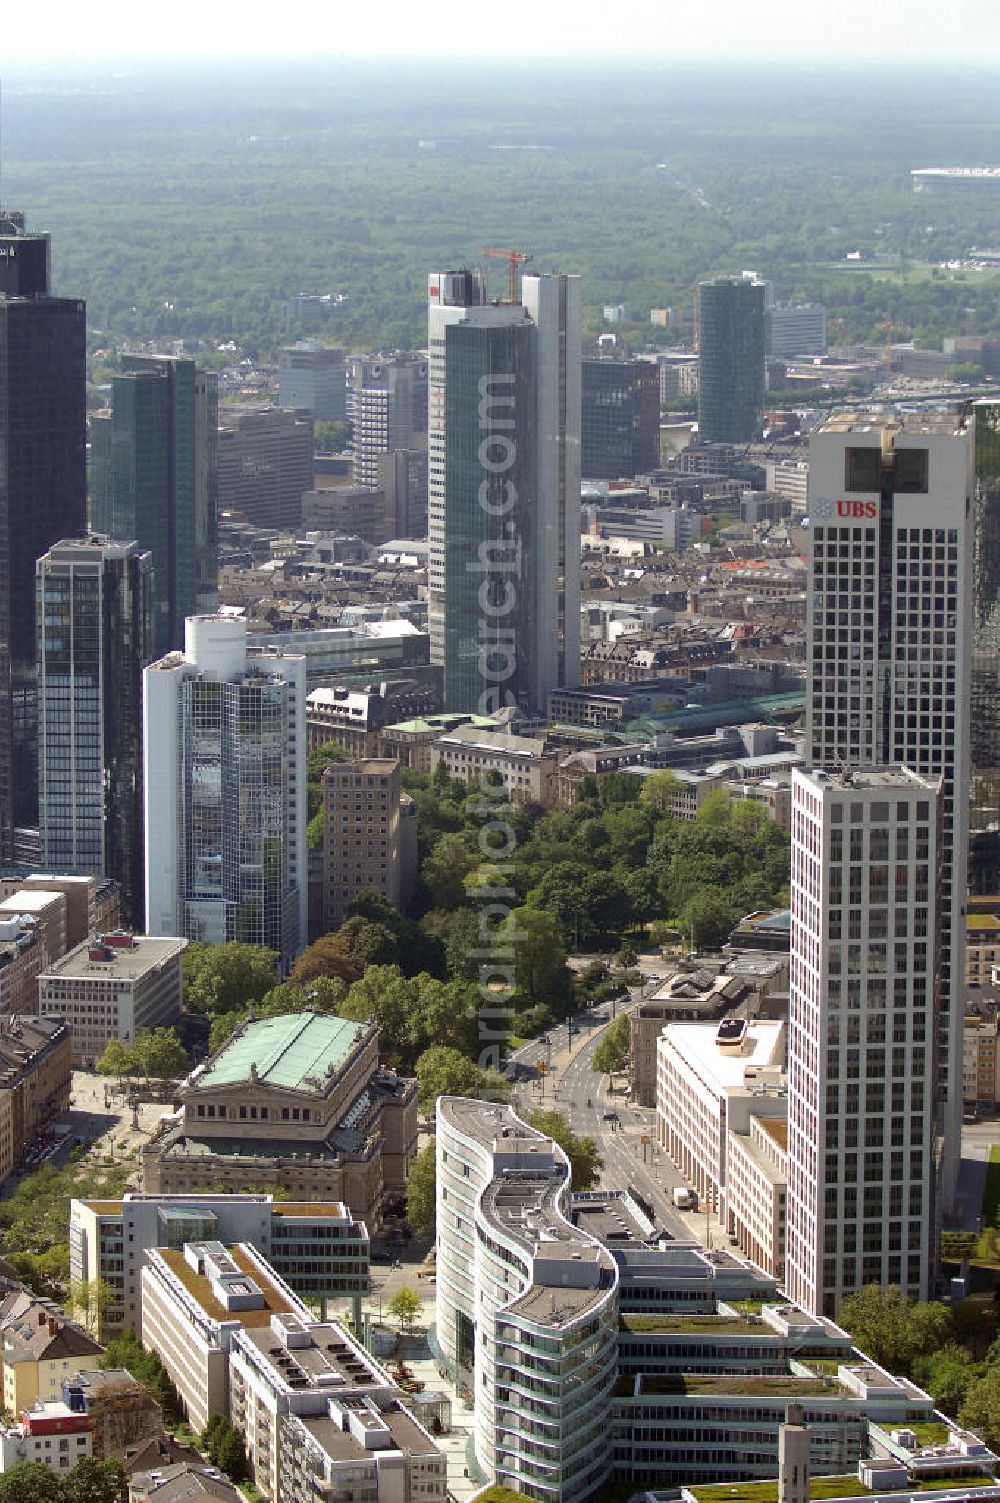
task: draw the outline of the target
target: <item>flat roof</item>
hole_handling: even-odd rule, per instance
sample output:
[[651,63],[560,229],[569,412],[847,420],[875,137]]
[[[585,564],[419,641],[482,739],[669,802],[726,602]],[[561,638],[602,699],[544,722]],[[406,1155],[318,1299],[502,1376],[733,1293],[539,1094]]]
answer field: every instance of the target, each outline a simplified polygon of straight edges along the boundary
[[186,1260],[182,1249],[163,1248],[156,1250],[166,1265],[198,1303],[210,1319],[219,1322],[238,1322],[247,1329],[269,1327],[272,1314],[297,1312],[298,1306],[279,1291],[238,1244],[225,1249],[235,1264],[259,1289],[265,1300],[265,1307],[258,1309],[228,1310],[214,1298],[209,1279],[195,1270]]
[[135,981],[173,960],[177,961],[189,942],[184,938],[135,935],[133,945],[109,945],[110,959],[90,959],[90,950],[98,945],[97,936],[92,936],[59,959],[51,963],[38,977],[41,982],[53,977],[74,979],[105,980],[109,982]]
[[253,1021],[245,1025],[191,1083],[198,1088],[212,1088],[249,1081],[253,1067],[258,1082],[289,1089],[318,1091],[324,1089],[330,1076],[336,1074],[369,1031],[370,1025],[326,1014],[307,1012]]
[[744,1047],[739,1051],[720,1050],[716,1043],[718,1027],[715,1023],[678,1022],[667,1025],[660,1040],[668,1039],[704,1082],[726,1093],[751,1093],[752,1080],[748,1085],[745,1074],[747,1067],[761,1069],[781,1064],[781,1047],[784,1022],[758,1019],[747,1023]]
[[788,1123],[786,1118],[758,1118],[761,1128],[783,1151],[787,1151],[788,1143]]

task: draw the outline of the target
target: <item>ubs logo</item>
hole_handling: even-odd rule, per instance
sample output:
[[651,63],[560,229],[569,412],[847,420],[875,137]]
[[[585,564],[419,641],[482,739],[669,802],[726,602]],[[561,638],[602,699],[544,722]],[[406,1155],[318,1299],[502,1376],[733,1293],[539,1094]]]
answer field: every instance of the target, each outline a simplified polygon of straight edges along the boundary
[[851,519],[869,519],[877,516],[877,504],[873,501],[848,500],[842,499],[835,502],[829,498],[820,498],[813,504],[812,513],[816,519],[827,519],[835,516]]
[[814,515],[818,518],[825,519],[834,515],[835,508],[833,501],[828,498],[820,498],[814,503],[813,510]]

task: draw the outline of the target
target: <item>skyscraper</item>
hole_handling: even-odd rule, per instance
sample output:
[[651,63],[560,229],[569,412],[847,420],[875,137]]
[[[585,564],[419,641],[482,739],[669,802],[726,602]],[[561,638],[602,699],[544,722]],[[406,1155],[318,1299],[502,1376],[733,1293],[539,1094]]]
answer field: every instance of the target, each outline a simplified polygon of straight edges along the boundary
[[118,543],[94,536],[55,543],[37,562],[39,737],[39,822],[43,866],[53,871],[111,876],[121,884],[125,921],[140,929],[144,928],[144,866],[142,804],[142,672],[151,657],[152,557],[133,543]]
[[936,1207],[934,1027],[938,1009],[939,777],[925,779],[904,769],[803,773],[793,773],[789,1068],[789,1128],[786,1284],[792,1298],[814,1313],[836,1315],[843,1296],[869,1283],[899,1286],[921,1300],[931,1292]]
[[[813,434],[810,446],[809,503],[812,558],[809,579],[807,745],[813,767],[824,770],[905,768],[940,786],[940,884],[937,895],[937,971],[940,1001],[932,1009],[933,949],[929,932],[922,956],[913,944],[910,964],[923,980],[928,1045],[933,1053],[935,1117],[931,1147],[940,1204],[950,1205],[960,1148],[962,1077],[963,958],[966,869],[973,462],[972,430],[961,417],[933,414],[893,425],[844,416],[831,419]],[[810,1033],[803,1027],[805,981],[791,982],[788,1267],[802,1269],[817,1250],[804,1246],[803,1181],[796,1168],[822,1149],[807,1104],[816,1091],[816,1061]],[[878,978],[887,979],[902,959],[862,926],[861,933],[847,932],[846,1010],[825,1017],[827,1043],[841,1042],[846,1029],[848,1081],[857,1080],[863,1097],[878,1077],[878,1049],[870,1072],[865,1043],[851,1036],[860,1026],[857,998]],[[792,919],[793,972],[805,965],[821,970],[830,963],[821,944]],[[923,1021],[905,1013],[892,1019],[896,1048],[910,1042]],[[830,909],[830,925],[847,923],[841,910]],[[928,1212],[924,1235],[934,1236],[934,1212]],[[802,1286],[789,1282],[794,1298],[804,1295]],[[907,995],[916,1008],[916,988]]]
[[223,408],[218,437],[219,509],[240,511],[255,527],[297,530],[301,524],[303,495],[312,489],[314,477],[314,425],[312,417],[303,411],[280,408]]
[[278,378],[279,406],[283,408],[300,409],[310,413],[316,421],[345,421],[345,357],[342,349],[327,346],[316,340],[304,339],[280,350]]
[[443,665],[445,709],[487,712],[512,704],[540,714],[554,688],[579,681],[580,420],[580,278],[558,275],[524,276],[520,303],[489,303],[480,274],[462,271],[433,274],[429,279],[430,384],[429,389],[429,623],[432,662]]
[[347,415],[352,427],[353,470],[356,483],[370,489],[379,487],[379,457],[398,450],[422,449],[426,446],[427,421],[428,364],[424,358],[409,352],[388,355],[352,357],[347,364]]
[[975,490],[973,560],[973,629],[970,682],[971,700],[970,736],[971,773],[969,890],[978,896],[1000,893],[1000,404],[986,400],[975,404]]
[[659,464],[660,378],[659,366],[654,361],[635,359],[585,359],[582,364],[581,471],[585,478],[613,480],[633,477],[657,468]]
[[92,527],[117,541],[135,541],[153,557],[153,641],[156,654],[180,647],[186,617],[215,610],[218,600],[217,518],[218,500],[218,406],[216,377],[185,358],[127,356],[121,374],[113,377],[111,410],[92,417]]
[[239,940],[275,949],[285,972],[305,943],[307,930],[305,658],[270,648],[247,649],[245,621],[217,616],[190,618],[185,624],[185,651],[172,653],[147,668],[144,675],[144,746],[146,921],[149,934],[176,934],[211,943]]
[[765,356],[765,285],[752,277],[721,277],[699,283],[697,306],[699,369],[698,423],[700,442],[748,443],[760,437],[763,417]]
[[27,234],[22,214],[6,210],[0,217],[0,431],[0,860],[12,859],[14,824],[33,826],[37,819],[37,696],[35,624],[35,560],[57,540],[83,532],[86,525],[86,331],[84,302],[48,296],[48,237]]

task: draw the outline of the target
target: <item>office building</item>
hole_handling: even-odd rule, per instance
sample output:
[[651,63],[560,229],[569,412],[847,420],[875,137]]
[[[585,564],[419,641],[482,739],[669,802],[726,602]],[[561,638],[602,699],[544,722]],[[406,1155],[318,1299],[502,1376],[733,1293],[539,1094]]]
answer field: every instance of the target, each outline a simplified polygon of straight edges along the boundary
[[3,275],[10,292],[0,299],[0,861],[10,862],[14,855],[14,828],[37,826],[37,695],[35,613],[35,560],[59,539],[82,533],[86,526],[86,313],[82,300],[48,297],[42,263],[47,269],[47,246],[22,231],[23,219],[18,214],[5,216]]
[[[899,1286],[919,1300],[929,1296],[934,1265],[941,1124],[934,1067],[934,1031],[939,1015],[937,949],[943,856],[939,798],[943,777],[923,778],[904,769],[793,773],[792,856],[792,942],[790,971],[787,1286],[792,1298],[814,1313],[835,1314],[845,1294],[870,1283]],[[961,1071],[961,1022],[951,1041]]]
[[222,408],[218,438],[218,490],[220,510],[238,512],[255,526],[297,531],[301,524],[302,496],[312,488],[314,476],[314,426],[311,414],[282,408],[233,408]]
[[508,705],[541,714],[553,689],[579,680],[580,558],[580,279],[561,275],[523,276],[520,303],[489,303],[480,274],[461,271],[432,274],[429,279],[429,525],[428,616],[432,661],[444,667],[444,709],[487,714]]
[[278,401],[281,408],[307,411],[316,421],[341,422],[345,421],[345,359],[343,350],[327,346],[315,340],[303,339],[279,351],[278,374]]
[[153,652],[157,655],[181,648],[184,619],[218,608],[218,400],[216,375],[199,369],[193,360],[177,357],[129,355],[123,358],[121,372],[112,379],[112,407],[91,418],[92,474],[91,523],[94,530],[120,542],[136,541],[141,551],[151,553],[153,566]]
[[475,1394],[474,1444],[477,1462],[490,1481],[554,1503],[579,1503],[605,1495],[611,1475],[607,1420],[618,1373],[619,1270],[602,1242],[569,1220],[570,1163],[557,1143],[521,1122],[511,1108],[444,1096],[437,1103],[437,1336],[443,1362],[459,1384]]
[[93,536],[56,543],[37,563],[39,782],[39,825],[42,862],[56,871],[112,877],[120,884],[124,917],[132,925],[144,927],[144,858],[142,812],[142,671],[151,658],[153,559],[135,543],[118,543]]
[[660,384],[659,368],[654,362],[643,359],[588,359],[582,360],[581,409],[581,473],[584,478],[612,480],[631,477],[657,469],[660,461],[659,444]]
[[428,362],[421,354],[403,352],[389,355],[351,357],[347,363],[347,415],[352,431],[353,476],[355,483],[368,489],[378,489],[380,457],[398,450],[427,450]]
[[761,436],[764,401],[765,324],[765,284],[753,279],[722,276],[699,284],[697,314],[699,368],[698,431],[700,443],[748,444]]
[[324,934],[340,927],[352,902],[362,891],[382,894],[396,909],[402,906],[401,792],[399,762],[393,759],[365,758],[358,761],[330,763],[322,777],[323,808]]
[[82,943],[91,933],[113,931],[121,924],[119,885],[114,880],[74,875],[35,873],[28,876],[0,877],[0,920],[21,916],[36,926],[47,965]]
[[56,1125],[65,1119],[70,1107],[71,1067],[70,1029],[60,1016],[39,1017],[24,1015],[0,1017],[0,1183],[38,1154],[47,1134],[53,1133]]
[[377,487],[384,497],[386,523],[391,539],[424,539],[427,535],[428,497],[428,458],[426,448],[397,448],[378,455],[377,462]]
[[449,775],[469,785],[486,780],[504,787],[511,802],[552,807],[556,801],[558,772],[558,755],[545,741],[507,733],[495,725],[485,731],[475,724],[462,724],[439,735],[431,747],[430,760],[431,772],[442,763]]
[[353,758],[376,757],[380,732],[406,715],[414,716],[434,712],[438,695],[415,679],[400,678],[395,682],[383,681],[353,690],[343,685],[313,689],[307,697],[307,746],[310,753],[332,742]]
[[38,978],[39,1013],[64,1018],[71,1032],[73,1065],[91,1068],[112,1039],[133,1040],[138,1031],[175,1026],[181,1013],[181,956],[186,946],[186,939],[142,936],[121,931],[96,935],[48,967]]
[[975,404],[975,485],[972,589],[973,593],[973,631],[970,671],[971,710],[970,725],[970,816],[969,889],[975,895],[992,895],[1000,892],[1000,403],[984,401]]
[[403,1192],[417,1137],[416,1083],[379,1067],[378,1028],[307,1010],[303,1013],[247,1022],[208,1063],[190,1076],[178,1092],[180,1111],[175,1121],[143,1150],[143,1188],[147,1193],[176,1195],[225,1189],[270,1194],[279,1190],[301,1199],[345,1202],[354,1218],[376,1231],[383,1221],[386,1201]]
[[139,1279],[147,1250],[159,1247],[179,1249],[186,1241],[248,1242],[257,1247],[301,1298],[351,1297],[368,1289],[369,1243],[366,1225],[354,1219],[344,1203],[276,1201],[271,1195],[246,1193],[129,1194],[119,1201],[71,1200],[69,1230],[71,1280],[82,1285],[98,1280],[109,1290],[107,1299],[88,1312],[92,1334],[106,1344],[128,1329],[138,1334],[140,1323]]
[[176,934],[211,943],[241,940],[276,950],[283,973],[306,943],[306,913],[305,660],[273,648],[247,649],[244,619],[215,616],[187,620],[184,653],[172,653],[147,669],[144,675],[144,760],[147,928],[151,934]]
[[24,212],[0,208],[0,296],[5,299],[23,297],[28,299],[48,294],[50,273],[50,237],[48,233],[28,231]]
[[766,311],[766,355],[776,359],[824,355],[826,351],[826,310],[821,304],[798,304],[775,302]]
[[[962,1073],[963,963],[967,859],[969,736],[969,665],[972,618],[972,524],[974,455],[972,426],[956,415],[929,413],[886,425],[848,414],[829,419],[810,440],[809,496],[811,553],[808,604],[807,758],[816,769],[904,767],[935,782],[940,776],[941,882],[939,897],[940,1008],[932,1030],[938,1073],[936,1149],[942,1155],[941,1209],[951,1206],[960,1148]],[[799,1125],[790,1120],[790,1174]]]

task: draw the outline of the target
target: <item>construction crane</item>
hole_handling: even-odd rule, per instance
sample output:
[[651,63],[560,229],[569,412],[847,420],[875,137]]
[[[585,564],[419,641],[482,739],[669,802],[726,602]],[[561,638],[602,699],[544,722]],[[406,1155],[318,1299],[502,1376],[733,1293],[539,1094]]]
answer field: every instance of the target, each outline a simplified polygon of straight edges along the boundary
[[878,330],[886,334],[886,360],[887,369],[890,375],[894,369],[893,350],[893,343],[894,323],[890,316],[877,325]]
[[533,262],[533,254],[516,250],[493,248],[481,248],[480,254],[492,258],[504,259],[508,261],[508,301],[514,305],[519,301],[518,290],[518,268],[525,263]]

